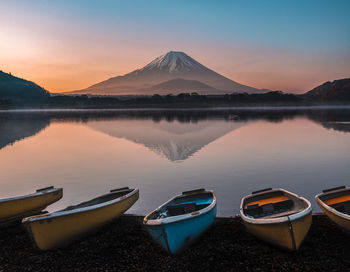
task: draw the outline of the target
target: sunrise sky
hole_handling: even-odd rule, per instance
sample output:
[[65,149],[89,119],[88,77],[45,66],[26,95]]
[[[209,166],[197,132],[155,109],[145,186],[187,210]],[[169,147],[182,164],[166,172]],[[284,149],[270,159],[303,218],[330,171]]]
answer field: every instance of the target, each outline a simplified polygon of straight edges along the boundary
[[122,75],[143,66],[158,56],[171,50],[183,51],[204,65],[233,80],[253,87],[296,92],[304,92],[328,80],[350,77],[350,1],[313,0],[305,1],[237,1],[150,1],[112,1],[62,0],[10,1],[0,0],[0,70],[31,80],[52,92],[61,92],[82,89],[113,76]]

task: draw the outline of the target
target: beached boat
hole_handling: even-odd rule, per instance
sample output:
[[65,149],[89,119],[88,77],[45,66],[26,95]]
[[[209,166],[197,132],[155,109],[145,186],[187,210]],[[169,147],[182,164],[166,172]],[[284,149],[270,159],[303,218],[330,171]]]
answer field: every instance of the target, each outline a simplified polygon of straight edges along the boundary
[[40,189],[39,189],[34,193],[26,195],[9,198],[3,199],[0,200],[0,224],[21,219],[27,216],[33,215],[38,213],[45,209],[49,205],[57,201],[62,198],[63,192],[63,188],[55,188],[52,186]]
[[329,218],[335,223],[344,229],[350,231],[350,187],[341,186],[341,187],[332,188],[332,189],[323,190],[323,192],[315,196],[316,201],[320,207]]
[[119,216],[127,210],[136,202],[139,197],[139,190],[126,187],[113,190],[106,194],[86,202],[74,206],[70,206],[63,210],[47,214],[25,218],[22,222],[26,228],[30,236],[38,248],[42,250],[46,250],[60,246],[66,246],[66,245],[111,221]]
[[197,190],[188,191],[174,197],[147,215],[143,221],[146,228],[155,241],[170,254],[176,254],[180,252],[204,232],[213,222],[215,218],[217,210],[216,207],[216,197],[213,191],[208,191],[204,189],[199,189]]
[[297,250],[307,234],[311,225],[312,219],[312,212],[311,203],[306,199],[283,189],[272,189],[270,188],[254,192],[241,200],[240,214],[244,224],[249,232],[262,239],[277,246],[291,250]]

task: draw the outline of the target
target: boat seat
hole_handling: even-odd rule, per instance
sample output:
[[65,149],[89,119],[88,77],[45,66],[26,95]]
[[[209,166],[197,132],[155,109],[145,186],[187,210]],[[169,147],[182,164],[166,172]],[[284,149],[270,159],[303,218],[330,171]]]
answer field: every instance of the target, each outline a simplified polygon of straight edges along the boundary
[[293,201],[289,199],[287,200],[286,200],[274,203],[269,203],[259,206],[259,204],[248,205],[245,211],[246,214],[255,218],[267,217],[268,216],[281,214],[289,211],[293,206]]
[[292,208],[293,206],[293,201],[290,199],[287,200],[275,203],[274,202],[274,206],[276,210],[287,210]]
[[245,213],[250,216],[255,217],[263,213],[262,207],[258,204],[255,204],[251,205],[247,205],[246,210],[245,208]]
[[262,205],[262,209],[264,214],[272,214],[275,210],[274,204],[272,203],[267,203],[269,204]]
[[350,201],[346,201],[344,202],[338,203],[331,205],[330,206],[338,211],[343,213],[350,214]]
[[270,215],[263,217],[267,219],[270,218],[276,218],[286,216],[292,215],[300,212],[304,210],[305,209],[300,209],[296,210],[291,210],[283,212]]
[[197,205],[194,203],[187,203],[185,204],[170,205],[167,207],[168,215],[171,216],[175,216],[189,213],[193,212],[197,210]]
[[197,205],[196,203],[196,210],[200,210],[205,208],[209,206],[210,204],[211,203],[207,204],[203,204]]

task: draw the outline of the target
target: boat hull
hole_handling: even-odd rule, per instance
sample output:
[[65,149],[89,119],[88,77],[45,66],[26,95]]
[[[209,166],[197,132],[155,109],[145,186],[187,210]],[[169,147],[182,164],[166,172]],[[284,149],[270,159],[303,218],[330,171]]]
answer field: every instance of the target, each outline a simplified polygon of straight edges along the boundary
[[287,221],[276,223],[268,223],[260,224],[248,222],[243,219],[243,222],[248,231],[257,237],[267,242],[275,245],[279,247],[291,250],[296,250],[300,247],[310,228],[312,221],[312,211],[296,219],[292,219],[292,218]]
[[16,220],[21,219],[27,216],[33,215],[38,213],[44,209],[51,204],[57,201],[62,198],[63,194],[63,190],[60,188],[56,188],[42,193],[36,194],[5,200],[0,202],[0,223],[3,223]]
[[346,216],[342,214],[343,215],[339,215],[334,212],[322,202],[317,198],[316,197],[316,202],[317,202],[319,206],[328,217],[331,220],[340,227],[345,230],[349,232],[350,232],[350,219],[346,218]]
[[182,220],[164,224],[154,225],[145,225],[147,230],[156,242],[165,250],[170,254],[177,254],[184,250],[187,246],[194,242],[201,234],[211,226],[214,221],[217,211],[216,203],[212,209],[205,213],[189,218]]
[[139,198],[139,194],[138,190],[129,197],[125,198],[118,202],[100,207],[77,212],[68,213],[51,218],[40,220],[32,221],[24,219],[23,222],[32,239],[37,247],[42,250],[47,250],[61,246],[65,246],[95,230],[118,217],[131,207]]

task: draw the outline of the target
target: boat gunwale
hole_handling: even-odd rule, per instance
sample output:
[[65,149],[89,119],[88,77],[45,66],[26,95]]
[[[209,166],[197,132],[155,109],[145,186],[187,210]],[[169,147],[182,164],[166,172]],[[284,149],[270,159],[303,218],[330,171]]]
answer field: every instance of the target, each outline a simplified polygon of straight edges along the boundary
[[53,187],[55,188],[51,188],[41,191],[37,191],[34,193],[30,193],[30,194],[13,197],[8,198],[0,199],[0,204],[3,203],[7,202],[12,201],[23,199],[30,198],[43,195],[49,194],[54,192],[63,190],[63,188],[57,188]]
[[97,204],[85,207],[69,210],[64,210],[50,213],[42,215],[33,216],[25,218],[22,221],[23,224],[31,223],[32,222],[44,220],[63,216],[73,214],[86,212],[92,210],[98,209],[107,206],[112,205],[116,203],[120,202],[129,198],[135,194],[139,193],[139,188],[135,188],[129,193],[121,196],[115,199]]
[[349,187],[345,187],[344,189],[341,189],[329,192],[323,193],[323,192],[316,195],[315,198],[316,201],[319,206],[324,208],[329,212],[338,216],[346,220],[350,220],[350,215],[348,215],[344,213],[340,212],[334,208],[328,205],[322,200],[320,198],[321,196],[332,193],[338,192],[347,191],[350,189]]
[[[244,202],[248,197],[255,196],[260,194],[250,194],[242,198],[240,206],[240,215],[241,217],[245,222],[258,225],[273,224],[284,223],[289,221],[293,221],[303,217],[309,214],[312,210],[311,202],[305,198],[281,188],[272,188],[269,192],[281,191],[285,193],[293,196],[306,202],[307,206],[306,208],[299,212],[289,215],[287,215],[275,218],[251,218],[245,215],[244,213],[244,209],[243,208]],[[263,191],[265,192],[261,192],[261,194],[261,195],[266,194],[267,191]]]
[[153,214],[153,213],[157,212],[172,201],[178,197],[183,196],[183,194],[180,194],[173,197],[146,215],[143,220],[143,224],[149,226],[156,226],[170,224],[179,222],[191,219],[205,214],[208,213],[215,208],[217,202],[216,197],[214,190],[206,190],[203,192],[207,193],[211,193],[213,197],[213,199],[211,203],[206,207],[197,211],[180,215],[174,216],[158,219],[149,219],[147,218]]

